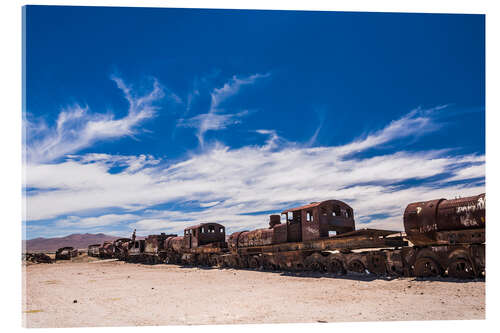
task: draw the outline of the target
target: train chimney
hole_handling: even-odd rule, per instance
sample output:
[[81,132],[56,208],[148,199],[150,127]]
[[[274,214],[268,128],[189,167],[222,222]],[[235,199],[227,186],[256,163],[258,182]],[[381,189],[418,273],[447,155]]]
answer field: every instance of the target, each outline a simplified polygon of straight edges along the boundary
[[270,215],[269,228],[270,229],[271,229],[276,225],[281,224],[280,219],[280,215]]

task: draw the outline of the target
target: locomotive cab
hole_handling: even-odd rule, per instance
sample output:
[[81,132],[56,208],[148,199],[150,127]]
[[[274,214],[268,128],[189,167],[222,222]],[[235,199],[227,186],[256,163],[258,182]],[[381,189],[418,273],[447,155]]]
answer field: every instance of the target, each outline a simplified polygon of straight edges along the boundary
[[225,242],[225,228],[223,225],[216,223],[203,223],[198,225],[187,228],[184,231],[184,247],[189,249],[213,243]]
[[132,255],[138,255],[144,253],[145,247],[145,240],[136,240],[132,242],[131,243],[130,247],[131,246],[129,250],[129,254]]
[[289,209],[282,212],[282,219],[286,221],[287,225],[287,237],[289,242],[296,242],[305,241],[328,237],[330,231],[334,231],[336,234],[340,234],[353,231],[355,230],[355,223],[353,214],[353,210],[350,206],[343,202],[338,200],[328,200],[321,202],[314,202],[308,205]]

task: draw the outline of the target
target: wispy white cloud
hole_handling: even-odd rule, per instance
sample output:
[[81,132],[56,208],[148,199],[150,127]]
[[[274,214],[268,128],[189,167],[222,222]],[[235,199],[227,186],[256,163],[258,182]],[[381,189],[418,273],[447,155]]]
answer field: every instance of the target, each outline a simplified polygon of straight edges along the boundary
[[200,205],[200,207],[205,207],[203,208],[210,207],[214,206],[220,203],[220,201],[214,201],[210,202],[202,202],[198,205]]
[[469,179],[480,178],[484,178],[485,176],[485,164],[481,163],[482,164],[478,164],[469,166],[456,170],[455,175],[447,180],[451,181],[464,180]]
[[197,128],[198,130],[197,136],[201,144],[204,141],[203,136],[207,131],[212,130],[217,130],[226,129],[228,126],[240,123],[242,117],[246,116],[249,112],[246,110],[240,112],[232,114],[224,114],[210,113],[200,114],[194,117],[187,119],[180,119],[178,122],[178,126],[182,127],[186,127]]
[[[113,113],[91,113],[89,106],[83,106],[78,104],[64,108],[59,114],[54,126],[50,127],[44,122],[33,123],[27,120],[28,134],[26,145],[27,160],[31,163],[39,163],[52,161],[69,154],[77,152],[92,145],[95,141],[119,138],[125,136],[132,136],[137,133],[137,126],[146,120],[154,117],[158,108],[153,104],[165,96],[164,90],[157,80],[153,80],[153,89],[148,93],[141,96],[136,96],[131,87],[125,84],[123,80],[117,77],[111,77],[117,86],[121,90],[129,105],[127,113],[124,117],[116,119]],[[35,134],[34,128],[38,128]]]
[[230,97],[238,93],[241,87],[245,85],[250,85],[255,83],[259,79],[269,77],[270,73],[262,74],[257,73],[243,78],[238,78],[237,76],[233,76],[232,79],[227,82],[220,88],[215,88],[211,94],[211,102],[210,111],[216,111],[220,108],[222,103]]
[[89,163],[100,162],[112,167],[118,166],[125,167],[125,171],[130,172],[138,171],[143,168],[158,165],[162,161],[149,154],[147,155],[142,154],[137,156],[131,155],[133,156],[114,155],[99,153],[90,153],[83,155],[67,155],[68,158],[72,160],[77,161],[84,163]]
[[80,229],[98,227],[112,225],[122,222],[129,221],[135,221],[140,217],[136,215],[130,214],[108,214],[95,217],[86,217],[70,216],[64,219],[58,220],[55,225],[61,228],[67,227]]
[[351,143],[338,148],[338,153],[342,154],[349,153],[353,153],[364,150],[371,147],[375,147],[400,138],[411,137],[409,136],[417,137],[428,133],[437,130],[440,125],[432,120],[432,112],[440,110],[446,106],[440,106],[432,109],[416,109],[410,112],[400,119],[393,121],[383,129],[367,136],[354,141]]
[[238,93],[243,86],[253,84],[259,79],[265,78],[270,76],[270,74],[261,74],[257,73],[249,76],[241,78],[234,76],[221,87],[213,89],[210,95],[211,97],[211,103],[208,112],[206,113],[199,114],[191,118],[179,120],[177,125],[180,127],[191,127],[197,129],[196,136],[201,147],[203,147],[205,142],[204,138],[207,131],[214,130],[221,130],[227,128],[228,126],[240,123],[240,119],[249,114],[248,110],[236,112],[226,112],[223,107],[223,102]]
[[[85,211],[118,207],[137,217],[128,227],[135,227],[142,233],[157,231],[179,232],[187,225],[201,222],[215,221],[225,224],[231,231],[265,226],[267,222],[267,211],[279,211],[292,205],[334,198],[344,200],[354,207],[359,227],[380,227],[402,229],[401,216],[406,205],[411,202],[442,197],[448,198],[476,194],[484,191],[484,182],[479,181],[484,175],[484,155],[449,155],[448,151],[402,151],[361,158],[352,154],[383,145],[405,137],[414,137],[439,126],[433,122],[431,112],[414,111],[384,128],[345,145],[328,147],[309,147],[285,141],[274,130],[257,130],[259,134],[270,136],[262,146],[247,146],[235,149],[219,144],[176,163],[161,161],[151,156],[118,156],[102,154],[90,154],[82,156],[72,156],[64,162],[51,164],[28,164],[26,186],[41,189],[53,189],[29,196],[26,220],[51,219],[67,215],[76,216]],[[109,217],[99,220],[70,221],[76,224],[89,223],[108,225]],[[162,209],[148,209],[163,203],[175,203],[178,208]],[[118,165],[124,167],[120,173],[110,173],[110,169]],[[183,209],[182,205],[194,202],[197,209]],[[385,214],[387,218],[370,220],[370,215]],[[398,185],[410,179],[415,184],[410,187]],[[433,176],[434,181],[423,181]]]

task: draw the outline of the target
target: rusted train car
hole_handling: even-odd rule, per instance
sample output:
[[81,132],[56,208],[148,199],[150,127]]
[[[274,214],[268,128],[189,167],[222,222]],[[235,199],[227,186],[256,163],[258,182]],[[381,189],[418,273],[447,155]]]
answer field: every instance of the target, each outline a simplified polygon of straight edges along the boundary
[[[321,202],[317,202],[283,211],[280,215],[270,215],[269,229],[262,229],[234,233],[230,235],[228,242],[230,253],[224,254],[219,257],[219,265],[240,268],[256,268],[261,267],[269,269],[292,270],[315,270],[342,274],[348,271],[359,273],[364,273],[367,269],[371,272],[386,273],[385,265],[387,261],[387,254],[383,249],[400,248],[408,244],[397,231],[370,229],[355,230],[355,224],[353,210],[350,206],[340,200],[329,200]],[[376,251],[368,249],[381,249]]]
[[113,258],[113,242],[109,241],[104,241],[102,245],[99,248],[99,258],[104,259],[108,259]]
[[485,275],[485,213],[486,209],[485,194],[451,200],[439,199],[409,204],[404,213],[404,227],[408,238],[414,246],[402,250],[405,263],[410,266],[416,276],[437,276],[445,273],[449,276],[463,278],[481,277]]
[[[460,278],[483,277],[485,272],[485,193],[477,196],[450,200],[442,199],[413,203],[406,208],[404,215],[405,236],[395,231],[368,229],[354,230],[353,209],[343,202],[335,200],[330,200],[290,209],[283,211],[281,222],[278,215],[270,215],[269,228],[234,233],[230,235],[228,242],[230,252],[219,256],[219,265],[240,268],[256,268],[261,267],[269,269],[322,271],[337,274],[354,273],[361,274],[370,273],[386,275],[429,277],[443,275]],[[335,234],[329,235],[332,230]]]
[[150,235],[144,239],[136,240],[134,234],[131,240],[122,244],[122,255],[124,260],[129,262],[153,264],[161,263],[165,261],[165,243],[167,238],[176,236],[178,235],[161,233],[162,234]]
[[113,258],[115,258],[121,260],[125,260],[128,256],[128,251],[129,245],[132,240],[129,238],[121,238],[114,240],[112,244]]
[[165,263],[172,263],[198,265],[213,266],[217,265],[218,256],[227,251],[227,244],[225,240],[225,227],[217,223],[202,223],[197,225],[186,228],[182,237],[173,236],[166,239],[165,244]]
[[146,256],[147,262],[152,264],[161,263],[165,262],[167,257],[167,250],[166,246],[168,238],[177,237],[177,234],[168,234],[162,233],[158,235],[149,235],[145,240],[145,247],[144,252]]
[[441,199],[412,203],[407,206],[403,218],[405,233],[390,230],[368,229],[355,230],[354,210],[346,203],[338,200],[327,200],[285,210],[279,215],[271,215],[268,228],[231,233],[226,242],[225,227],[217,223],[202,223],[185,229],[183,236],[161,234],[148,236],[145,240],[135,240],[135,231],[132,238],[114,244],[116,257],[136,262],[186,264],[241,268],[256,268],[299,271],[303,270],[327,272],[339,275],[348,273],[427,277],[443,275],[460,278],[483,277],[485,272],[485,193],[475,196],[451,200]]
[[71,258],[79,256],[78,255],[78,250],[73,248],[74,247],[62,247],[57,250],[55,254],[55,260],[71,260]]
[[99,257],[99,249],[101,245],[102,244],[93,244],[88,246],[88,250],[87,253],[89,257]]

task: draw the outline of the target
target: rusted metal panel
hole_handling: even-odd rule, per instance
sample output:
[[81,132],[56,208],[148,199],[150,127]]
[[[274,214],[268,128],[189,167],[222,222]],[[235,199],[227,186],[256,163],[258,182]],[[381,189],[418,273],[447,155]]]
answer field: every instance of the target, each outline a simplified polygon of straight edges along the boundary
[[333,237],[331,237],[335,239],[344,238],[355,236],[381,237],[388,237],[386,236],[401,234],[401,231],[389,230],[374,229],[368,228],[363,228],[357,230],[337,235]]
[[185,248],[195,248],[199,246],[216,242],[225,242],[225,228],[222,224],[215,223],[209,222],[211,223],[203,223],[193,226],[186,228],[184,233],[185,243]]
[[43,253],[25,253],[23,256],[23,260],[26,261],[28,261],[36,264],[41,263],[52,263],[53,261],[47,254]]
[[290,242],[298,242],[302,241],[302,223],[300,222],[292,221],[288,221],[287,224],[287,241]]
[[79,256],[78,255],[78,250],[73,248],[74,247],[62,247],[64,248],[60,248],[56,251],[55,258],[57,260],[69,260],[73,257]]
[[128,248],[132,241],[130,238],[120,238],[113,241],[113,257],[121,260],[125,260],[128,255]]
[[288,234],[288,241],[306,241],[315,239],[328,237],[330,231],[334,231],[339,234],[355,230],[355,224],[353,210],[350,206],[343,202],[338,200],[328,200],[285,210],[281,213],[286,216],[289,227]]
[[130,259],[133,261],[140,261],[141,257],[144,253],[145,245],[145,240],[134,240],[136,241],[132,241],[129,247],[128,252],[128,259]]
[[181,252],[184,247],[183,248],[184,237],[172,237],[168,239],[168,249],[169,249],[176,252]]
[[438,232],[444,231],[485,228],[485,193],[480,195],[452,200],[440,199],[409,204],[404,213],[404,224],[405,230],[409,239],[413,244],[421,246],[426,245],[438,244],[442,239],[438,240]]
[[269,228],[271,229],[275,226],[281,224],[280,217],[280,215],[270,215],[270,217]]
[[274,229],[258,229],[249,232],[245,232],[240,234],[238,241],[238,247],[251,247],[256,246],[271,245],[273,242],[273,237]]
[[486,207],[485,198],[485,194],[481,194],[479,195],[470,197],[441,201],[438,211],[437,218],[438,230],[442,231],[475,228],[485,228],[485,211]]
[[480,244],[485,243],[485,228],[478,229],[458,230],[436,232],[436,236],[435,241],[436,245],[439,244],[445,245],[446,244]]
[[[400,247],[409,245],[401,236],[385,237],[387,231],[370,229],[355,231],[349,236],[343,235],[304,242],[289,242],[280,244],[256,246],[241,247],[241,242],[237,250],[240,254],[245,254],[269,252],[283,252],[300,250],[305,251],[345,250],[369,248],[377,248]],[[392,235],[392,231],[389,233]]]
[[275,244],[286,243],[287,241],[287,224],[278,224],[273,227],[273,239],[272,243]]
[[109,241],[105,241],[99,248],[99,257],[104,258],[112,258],[113,256],[113,242]]
[[153,255],[157,255],[161,252],[165,250],[165,240],[166,240],[170,237],[175,237],[178,235],[161,233],[162,234],[156,235],[148,235],[145,240],[145,248],[144,253]]
[[345,202],[338,200],[324,200],[326,201],[317,202],[313,202],[309,204],[284,210],[280,213],[282,214],[287,213],[289,212],[300,211],[307,209],[311,209],[323,206],[336,205],[340,207],[350,208]]
[[323,237],[328,237],[328,221],[322,221],[325,220],[321,218],[319,212],[319,206],[315,206],[310,208],[306,208],[300,211],[301,215],[301,224],[302,222],[301,230],[302,234],[301,237],[303,241],[306,241]]
[[100,244],[93,244],[88,246],[88,256],[97,257],[99,256],[99,250]]
[[231,234],[228,239],[228,247],[235,250],[238,248],[239,244],[239,239],[242,234],[247,232],[249,232],[245,230],[245,231],[236,232]]

